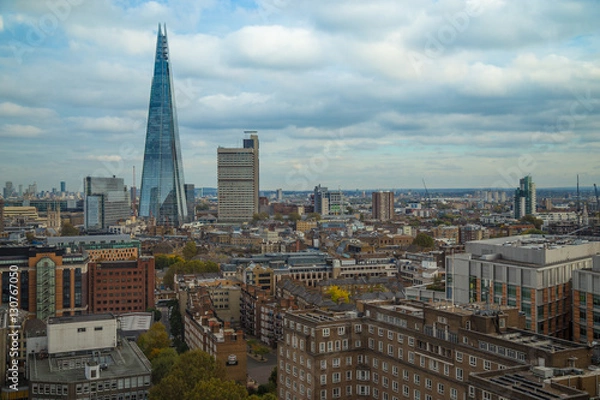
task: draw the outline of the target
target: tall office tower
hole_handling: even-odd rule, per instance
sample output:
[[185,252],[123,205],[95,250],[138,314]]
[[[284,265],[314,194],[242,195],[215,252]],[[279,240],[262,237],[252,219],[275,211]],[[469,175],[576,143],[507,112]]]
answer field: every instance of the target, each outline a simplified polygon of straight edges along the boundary
[[60,184],[60,189],[61,193],[67,192],[66,191],[66,183],[65,181],[61,181]]
[[117,178],[113,176],[112,178],[92,177],[88,177],[84,178],[84,226],[87,231],[98,232],[104,232],[108,230],[109,226],[114,225],[119,221],[128,219],[130,216],[130,199],[123,178]]
[[535,186],[530,175],[520,179],[520,186],[516,189],[515,194],[514,213],[515,219],[519,219],[526,215],[532,215],[536,214],[536,190]]
[[184,180],[175,103],[174,89],[169,59],[166,27],[162,30],[159,24],[154,70],[151,89],[146,139],[139,206],[139,217],[155,217],[157,225],[179,226],[187,216],[187,208],[184,189]]
[[218,221],[231,222],[249,221],[259,210],[259,142],[255,131],[247,131],[244,133],[251,133],[250,138],[243,140],[243,148],[225,148],[219,147],[217,152],[218,198]]
[[281,188],[278,188],[276,192],[276,198],[278,202],[284,201],[283,200],[283,192]]
[[394,192],[372,192],[372,213],[373,219],[384,221],[387,221],[393,219],[395,215],[394,206]]
[[187,210],[187,220],[192,221],[195,219],[195,184],[184,184],[184,188],[186,200]]

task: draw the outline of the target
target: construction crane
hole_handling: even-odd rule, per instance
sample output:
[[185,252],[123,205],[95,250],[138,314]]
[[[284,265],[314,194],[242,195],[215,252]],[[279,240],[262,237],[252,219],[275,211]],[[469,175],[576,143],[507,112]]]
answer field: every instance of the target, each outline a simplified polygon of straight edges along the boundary
[[596,211],[600,213],[600,200],[598,192],[597,186],[595,183],[593,184],[594,188],[595,195],[596,201]]
[[426,186],[424,178],[422,178],[422,181],[424,186],[426,197],[426,207],[429,208],[430,208],[430,198],[427,187]]

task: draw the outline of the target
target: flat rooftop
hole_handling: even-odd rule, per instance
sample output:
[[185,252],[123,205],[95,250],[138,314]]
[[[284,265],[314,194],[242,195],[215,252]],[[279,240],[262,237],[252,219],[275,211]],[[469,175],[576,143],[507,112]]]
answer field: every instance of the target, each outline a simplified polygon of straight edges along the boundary
[[[63,355],[59,356],[51,355],[46,358],[39,359],[35,354],[30,354],[28,359],[31,382],[55,382],[59,383],[87,381],[85,377],[85,363],[96,362],[104,366],[100,372],[100,379],[120,378],[126,376],[151,374],[151,365],[136,344],[127,340],[121,340],[121,346],[105,351],[90,351],[78,353],[71,355]],[[150,383],[148,379],[148,387]]]
[[488,391],[495,393],[507,398],[523,398],[541,400],[560,400],[588,398],[585,392],[566,386],[554,383],[538,375],[536,375],[527,367],[519,367],[502,370],[489,371],[482,373],[477,373],[470,376],[476,380],[481,380]]
[[115,315],[108,313],[104,314],[91,314],[71,316],[51,317],[48,320],[48,324],[53,324],[70,323],[92,321],[100,321],[107,320],[116,319]]

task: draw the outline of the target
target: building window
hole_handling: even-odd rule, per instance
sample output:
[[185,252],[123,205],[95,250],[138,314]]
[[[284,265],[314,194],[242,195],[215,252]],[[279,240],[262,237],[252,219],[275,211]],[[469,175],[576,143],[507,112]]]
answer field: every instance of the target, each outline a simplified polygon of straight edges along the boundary
[[451,388],[450,391],[450,397],[452,400],[456,400],[458,397],[458,392],[456,388]]
[[475,366],[473,367],[477,366],[477,358],[474,356],[469,356],[469,365],[471,366]]
[[444,394],[444,385],[442,383],[438,383],[437,388],[438,393],[440,394]]
[[324,337],[329,337],[330,335],[330,329],[328,328],[323,328],[322,335]]
[[457,380],[462,381],[463,379],[463,370],[460,368],[456,368],[456,378]]

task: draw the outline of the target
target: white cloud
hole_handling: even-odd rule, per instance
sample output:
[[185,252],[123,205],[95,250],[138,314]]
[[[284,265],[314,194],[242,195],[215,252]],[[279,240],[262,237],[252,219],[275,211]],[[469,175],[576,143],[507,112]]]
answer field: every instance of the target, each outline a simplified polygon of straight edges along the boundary
[[39,128],[31,125],[9,124],[4,125],[0,126],[0,137],[11,138],[30,138],[37,137],[41,135],[43,131]]
[[[180,0],[176,2],[102,0],[74,5],[50,36],[27,49],[18,65],[10,42],[28,43],[25,35],[49,10],[46,2],[4,1],[0,29],[0,135],[5,138],[0,147],[0,170],[5,177],[11,155],[35,150],[34,168],[11,170],[12,181],[33,181],[32,171],[42,171],[41,158],[64,176],[96,167],[80,160],[107,162],[135,161],[140,172],[158,22],[167,22],[186,180],[199,186],[215,185],[216,146],[239,146],[243,129],[258,129],[261,142],[261,181],[263,188],[286,187],[288,170],[299,172],[308,188],[329,180],[333,186],[383,187],[421,185],[420,178],[428,168],[437,172],[430,185],[459,186],[485,186],[498,179],[497,164],[511,165],[523,153],[547,152],[538,156],[539,164],[558,154],[551,168],[538,167],[536,181],[563,183],[566,176],[586,169],[584,161],[598,145],[600,74],[598,51],[600,8],[589,7],[585,1],[535,0],[515,2],[496,0],[443,0],[432,2],[377,0],[367,2],[262,0],[258,3]],[[456,28],[457,18],[478,3],[482,12],[470,15],[465,26]],[[328,169],[315,171],[313,157],[327,154]],[[432,37],[442,44],[436,53],[427,52]],[[409,58],[410,54],[422,56],[423,64],[417,69]],[[132,146],[138,152],[118,152],[121,144]],[[600,182],[600,171],[589,166],[591,177]],[[398,171],[392,177],[380,171]],[[440,32],[450,35],[440,41]]]
[[88,160],[96,161],[111,162],[116,162],[121,161],[123,160],[121,156],[117,155],[89,155],[85,158]]

